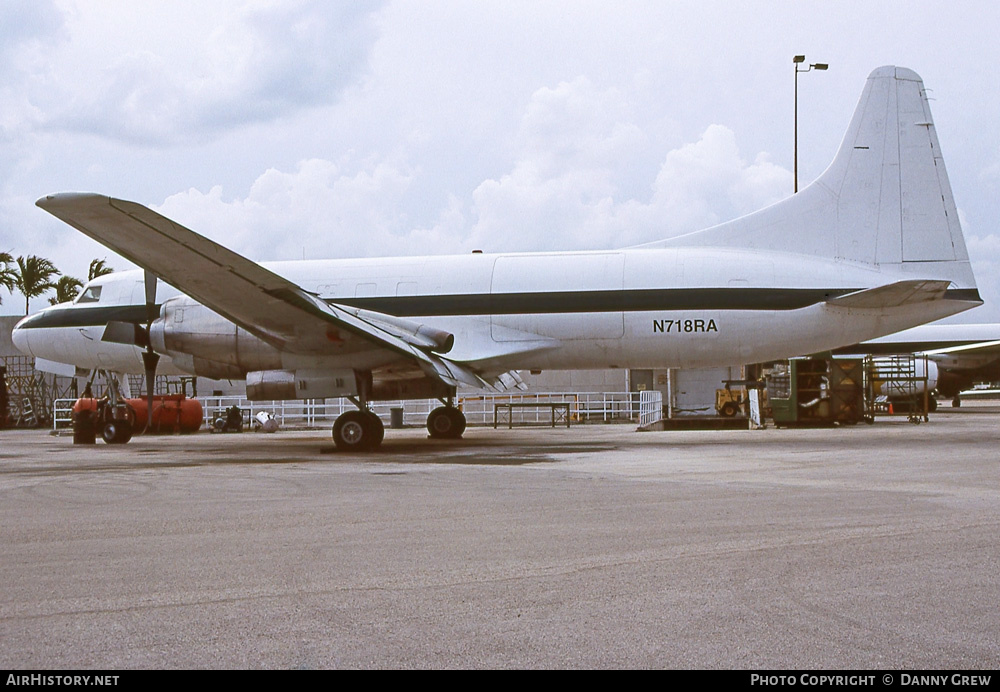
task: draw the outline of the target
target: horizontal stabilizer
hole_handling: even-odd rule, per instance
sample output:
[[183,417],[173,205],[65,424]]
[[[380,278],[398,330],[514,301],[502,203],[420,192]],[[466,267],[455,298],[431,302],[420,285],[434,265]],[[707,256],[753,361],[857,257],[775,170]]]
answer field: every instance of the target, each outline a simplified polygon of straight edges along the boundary
[[905,280],[877,287],[854,292],[826,300],[827,304],[837,307],[863,309],[875,309],[897,307],[904,305],[939,300],[944,297],[951,282],[942,280]]

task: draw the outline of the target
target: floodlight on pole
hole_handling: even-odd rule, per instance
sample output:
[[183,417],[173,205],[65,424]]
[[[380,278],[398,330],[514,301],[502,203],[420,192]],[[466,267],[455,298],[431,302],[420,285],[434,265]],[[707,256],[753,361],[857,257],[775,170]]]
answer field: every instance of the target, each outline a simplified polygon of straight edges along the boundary
[[794,192],[798,193],[798,164],[797,141],[798,137],[797,114],[797,77],[800,72],[808,72],[814,69],[824,71],[828,69],[829,65],[825,63],[820,63],[810,64],[804,69],[800,69],[800,64],[805,62],[805,55],[795,55],[793,61],[795,74],[794,89]]

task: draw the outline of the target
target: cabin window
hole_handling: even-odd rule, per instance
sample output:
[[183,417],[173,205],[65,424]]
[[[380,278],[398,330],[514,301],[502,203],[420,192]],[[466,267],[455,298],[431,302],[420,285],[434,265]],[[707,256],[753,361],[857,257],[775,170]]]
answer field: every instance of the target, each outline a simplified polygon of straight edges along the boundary
[[94,303],[99,302],[102,289],[101,284],[96,286],[87,286],[84,290],[78,297],[75,302],[79,304],[82,303]]

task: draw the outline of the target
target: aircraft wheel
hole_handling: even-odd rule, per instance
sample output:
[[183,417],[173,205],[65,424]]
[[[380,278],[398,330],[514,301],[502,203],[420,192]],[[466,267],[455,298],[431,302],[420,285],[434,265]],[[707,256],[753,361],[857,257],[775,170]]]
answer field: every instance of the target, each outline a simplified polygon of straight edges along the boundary
[[371,426],[373,446],[378,447],[382,442],[384,438],[385,432],[384,424],[378,415],[371,411],[367,411],[366,414],[368,416]]
[[952,401],[952,407],[960,407],[961,405],[961,400],[959,396],[955,396]]
[[120,429],[119,438],[119,443],[123,444],[127,443],[131,440],[134,433],[134,427],[132,422],[128,421],[122,421],[119,425]]
[[377,447],[381,440],[378,429],[380,426],[376,425],[372,419],[373,414],[356,410],[346,412],[337,418],[334,424],[332,433],[335,444],[340,451],[365,451]]
[[126,420],[112,420],[105,424],[101,432],[102,438],[106,444],[125,444],[131,439],[133,430],[131,423]]
[[466,419],[463,413],[455,407],[443,406],[435,409],[429,414],[427,421],[427,428],[431,437],[439,439],[458,439],[464,434],[466,427]]

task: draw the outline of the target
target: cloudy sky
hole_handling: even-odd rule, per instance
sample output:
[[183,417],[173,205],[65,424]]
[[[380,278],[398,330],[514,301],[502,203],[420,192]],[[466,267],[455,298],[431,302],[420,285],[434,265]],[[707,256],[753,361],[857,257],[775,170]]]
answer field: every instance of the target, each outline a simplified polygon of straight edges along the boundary
[[[800,75],[800,187],[819,175],[833,158],[869,71],[885,63],[911,67],[924,78],[980,288],[989,302],[959,321],[1000,321],[1000,148],[999,5],[994,2],[712,2],[558,2],[229,0],[219,1],[0,0],[0,250],[49,257],[63,273],[81,277],[94,257],[124,269],[127,263],[34,206],[35,198],[58,191],[94,191],[144,203],[255,260],[617,247],[663,238],[733,218],[780,199],[792,192],[792,55],[830,64],[829,71]],[[16,314],[24,302],[2,290],[0,313]]]

